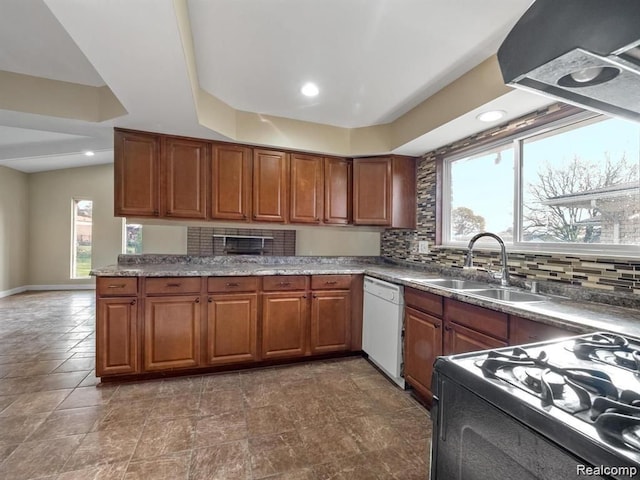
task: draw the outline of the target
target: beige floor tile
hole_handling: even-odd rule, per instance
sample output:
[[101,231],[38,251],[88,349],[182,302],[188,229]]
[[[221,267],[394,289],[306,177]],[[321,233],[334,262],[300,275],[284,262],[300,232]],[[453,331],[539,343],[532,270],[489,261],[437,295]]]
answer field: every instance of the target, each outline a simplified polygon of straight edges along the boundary
[[249,453],[247,441],[239,441],[211,447],[202,448],[194,450],[191,459],[190,480],[249,480],[251,476]]
[[[116,463],[108,464],[95,467],[90,467],[77,470],[64,472],[58,476],[56,480],[122,480],[127,470],[128,462],[118,462]],[[148,478],[144,480],[152,480]]]
[[164,455],[191,449],[194,441],[196,429],[196,419],[192,417],[185,417],[166,420],[148,421],[145,426],[132,458],[137,460],[145,458],[162,456]]
[[130,462],[124,478],[127,480],[187,480],[189,475],[191,452],[187,451],[155,458],[151,459],[138,460]]
[[35,440],[41,440],[78,434],[84,434],[90,432],[93,426],[103,413],[104,407],[94,406],[90,407],[83,407],[75,409],[58,410],[53,412],[39,427],[29,438],[30,441]]
[[65,465],[65,470],[70,471],[99,466],[114,463],[128,461],[134,452],[140,433],[138,428],[134,427],[129,428],[123,427],[118,429],[101,431],[88,433]]
[[19,447],[14,450],[11,454],[0,466],[0,478],[16,480],[25,480],[36,477],[55,474],[60,470],[81,442],[84,435],[74,435],[58,438],[55,442],[49,441],[38,441],[22,443]]
[[287,408],[281,405],[273,405],[271,406],[256,408],[250,408],[246,410],[247,427],[250,436],[256,436],[284,432],[295,429],[295,425],[289,413]]
[[58,390],[30,393],[21,395],[8,407],[0,413],[0,417],[27,415],[37,413],[52,412],[73,390],[67,389],[62,390]]
[[103,387],[79,387],[73,390],[71,394],[58,406],[58,409],[64,409],[84,407],[88,406],[105,405],[109,403],[117,388],[117,386],[105,386]]
[[248,436],[248,431],[244,411],[238,410],[226,412],[213,416],[199,417],[196,426],[196,434],[195,445],[197,448],[246,439]]

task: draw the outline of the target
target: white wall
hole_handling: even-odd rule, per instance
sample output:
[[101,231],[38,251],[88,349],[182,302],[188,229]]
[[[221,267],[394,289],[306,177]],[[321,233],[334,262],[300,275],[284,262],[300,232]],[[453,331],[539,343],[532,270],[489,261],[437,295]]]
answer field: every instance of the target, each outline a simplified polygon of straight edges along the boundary
[[0,166],[0,297],[13,293],[14,289],[19,289],[27,284],[28,274],[28,258],[29,202],[28,175],[4,166]]
[[96,268],[116,263],[117,257],[122,248],[122,219],[113,216],[114,195],[113,190],[113,164],[34,173],[29,175],[30,206],[29,211],[29,284],[37,286],[90,285],[94,283],[94,279],[70,279],[72,216],[72,198],[93,200],[92,267]]

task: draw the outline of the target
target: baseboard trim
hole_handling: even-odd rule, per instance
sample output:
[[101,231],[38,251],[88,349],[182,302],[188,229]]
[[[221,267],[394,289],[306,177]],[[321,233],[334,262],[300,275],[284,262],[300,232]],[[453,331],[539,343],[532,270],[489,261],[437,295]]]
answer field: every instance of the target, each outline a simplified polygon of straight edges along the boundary
[[83,285],[67,285],[63,284],[61,285],[28,285],[22,286],[7,290],[0,291],[0,298],[2,298],[17,294],[22,293],[26,291],[45,291],[68,290],[95,290],[95,285],[91,284]]
[[23,286],[11,289],[2,291],[0,291],[0,298],[2,298],[20,293],[21,293],[27,290],[27,286]]
[[38,291],[61,290],[95,290],[95,284],[73,285],[62,284],[60,285],[28,285],[25,290],[34,291]]

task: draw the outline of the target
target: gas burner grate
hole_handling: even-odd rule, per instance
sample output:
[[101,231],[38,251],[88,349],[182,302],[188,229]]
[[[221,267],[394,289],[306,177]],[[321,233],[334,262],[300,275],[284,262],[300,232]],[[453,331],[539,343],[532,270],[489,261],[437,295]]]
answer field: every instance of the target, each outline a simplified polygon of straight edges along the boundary
[[[515,347],[510,354],[504,352],[494,351],[488,352],[487,358],[477,363],[485,377],[503,380],[519,388],[527,390],[540,398],[544,407],[553,405],[572,414],[591,409],[591,394],[616,400],[619,396],[618,391],[611,379],[606,373],[595,369],[572,367],[566,368],[560,367],[549,362],[546,352],[542,351],[537,357],[530,356],[527,351],[520,347]],[[500,372],[509,372],[501,375]]]
[[624,337],[616,334],[604,333],[600,333],[589,336],[575,339],[573,346],[569,350],[573,352],[578,359],[596,361],[623,368],[636,373],[640,373],[640,349],[631,346],[629,341]]

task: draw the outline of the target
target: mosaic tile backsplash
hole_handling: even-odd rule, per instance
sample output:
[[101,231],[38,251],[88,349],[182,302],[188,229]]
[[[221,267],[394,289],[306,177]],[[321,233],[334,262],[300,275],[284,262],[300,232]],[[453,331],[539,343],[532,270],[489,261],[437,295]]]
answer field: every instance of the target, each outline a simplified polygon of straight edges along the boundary
[[[564,285],[577,286],[620,295],[640,295],[640,259],[609,258],[602,256],[585,257],[567,254],[509,253],[508,258],[509,271],[516,279],[541,281]],[[460,146],[469,144],[471,140],[481,138],[481,134],[427,154],[419,160],[417,167],[417,230],[386,230],[381,235],[381,256],[386,259],[409,264],[428,265],[462,270],[467,249],[461,249],[433,246],[436,239],[436,156]],[[500,267],[500,253],[477,250],[474,254],[474,265],[481,269],[497,271]],[[428,240],[432,251],[428,254],[417,254],[417,241]],[[514,129],[513,124],[522,125],[525,120],[519,119],[501,128]],[[486,134],[494,133],[494,129]]]

